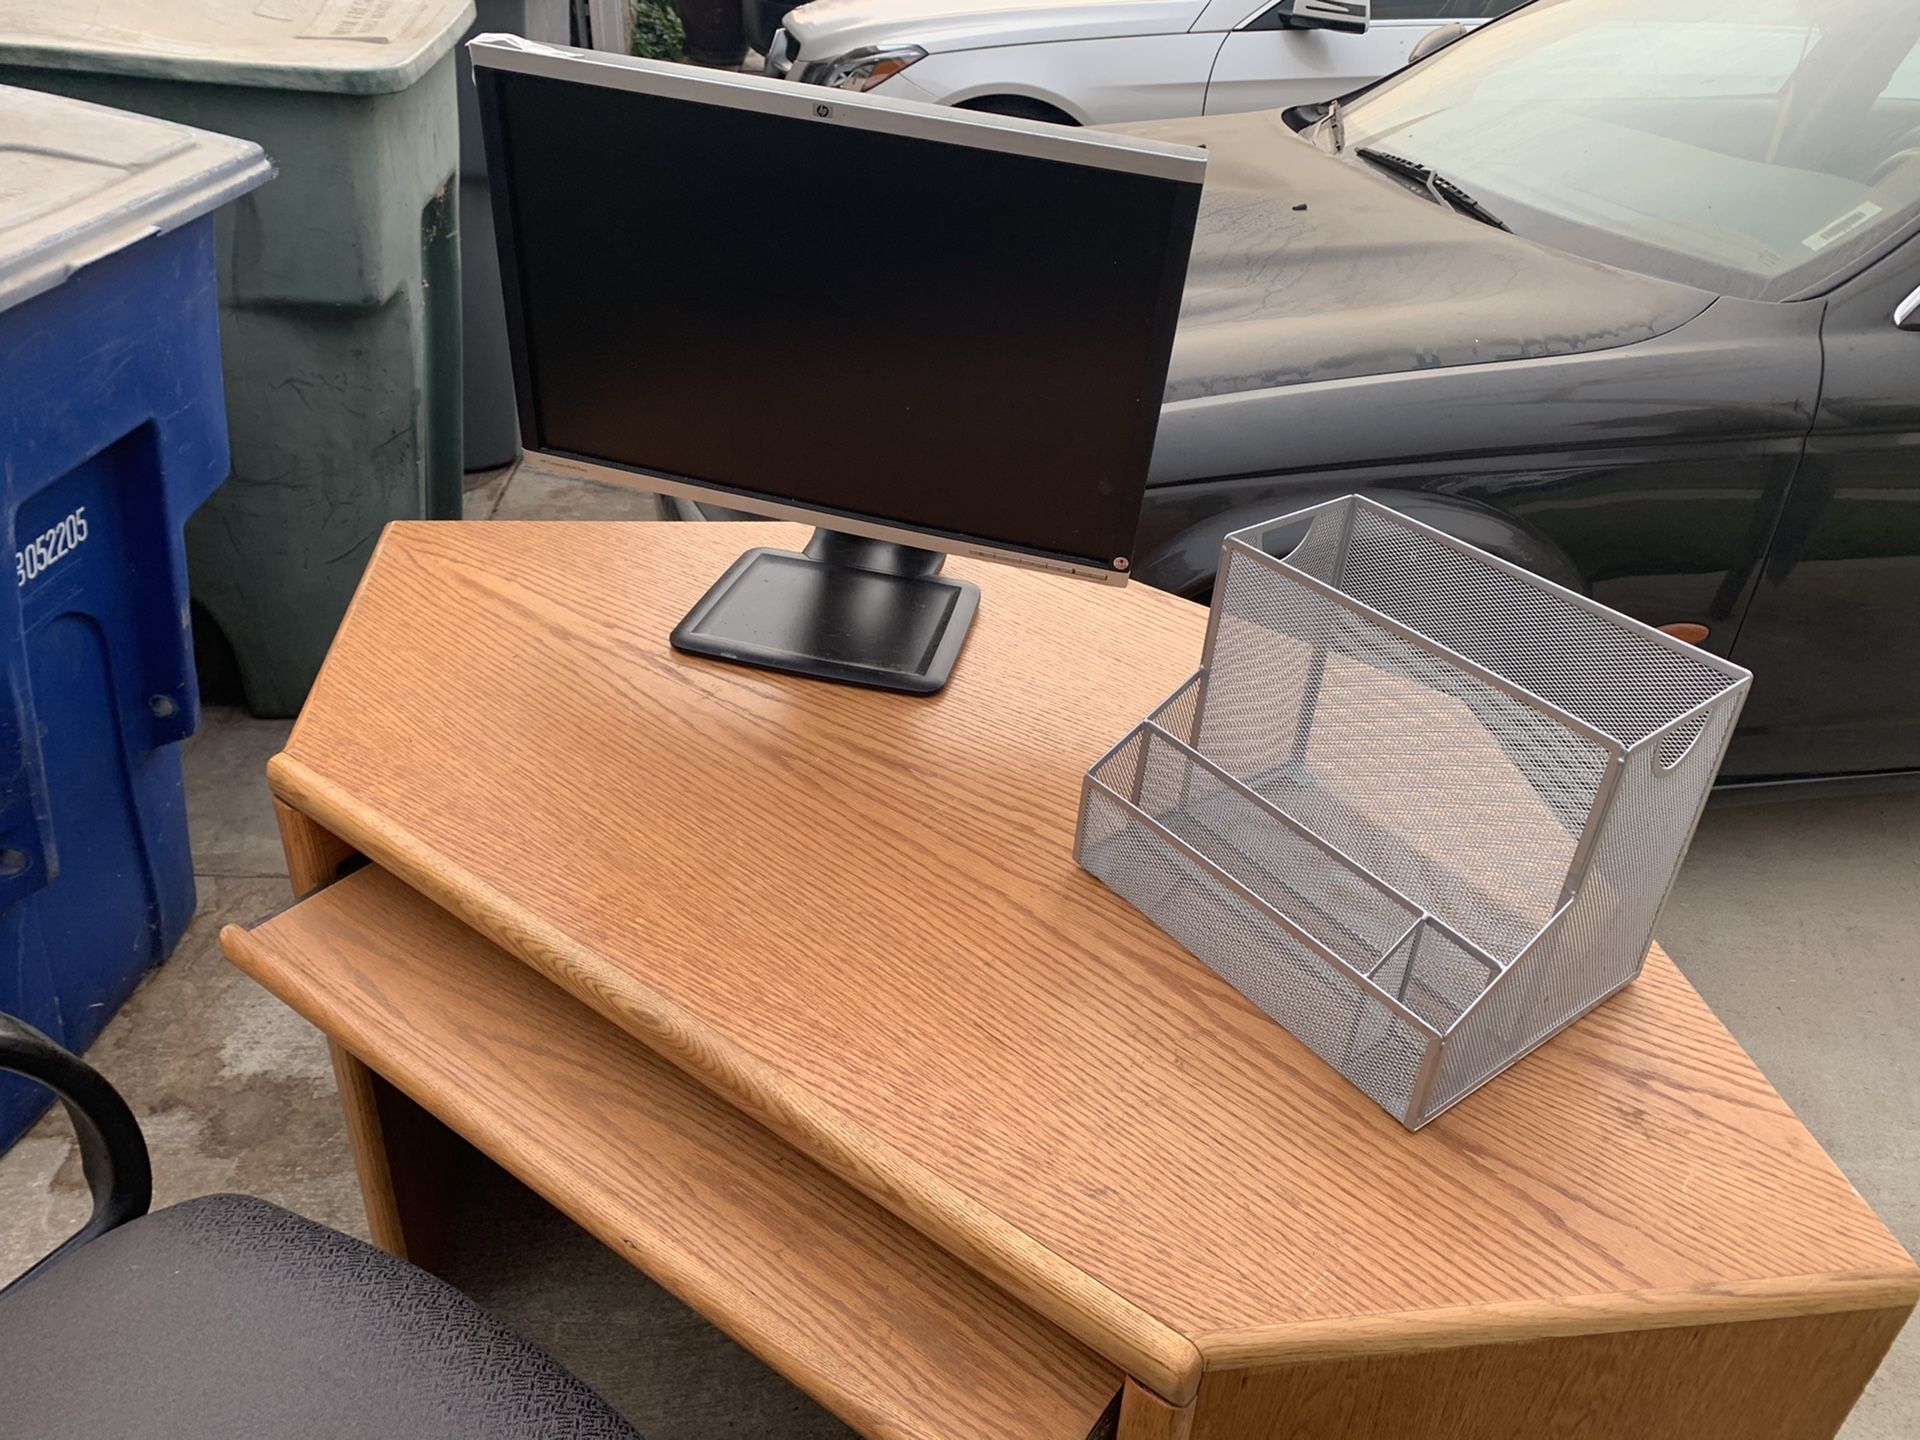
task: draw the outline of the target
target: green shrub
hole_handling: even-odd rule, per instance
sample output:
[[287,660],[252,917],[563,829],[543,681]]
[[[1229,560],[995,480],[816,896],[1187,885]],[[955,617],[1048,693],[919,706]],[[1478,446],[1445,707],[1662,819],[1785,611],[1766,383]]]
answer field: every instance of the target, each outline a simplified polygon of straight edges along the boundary
[[684,29],[674,4],[667,0],[634,0],[631,53],[641,57],[676,61],[682,57],[684,46]]

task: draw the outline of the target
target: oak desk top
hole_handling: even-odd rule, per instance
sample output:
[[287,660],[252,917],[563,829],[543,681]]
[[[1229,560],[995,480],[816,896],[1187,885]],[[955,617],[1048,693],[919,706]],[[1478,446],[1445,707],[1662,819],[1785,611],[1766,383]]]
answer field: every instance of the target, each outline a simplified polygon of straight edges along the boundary
[[1198,663],[1205,611],[1138,585],[1121,591],[1010,568],[950,562],[984,591],[979,617],[948,689],[930,700],[848,688],[675,654],[667,632],[744,547],[801,545],[797,526],[408,522],[387,532],[286,751],[269,770],[275,791],[1169,1400],[1191,1399],[1202,1369],[1420,1346],[1912,1304],[1920,1289],[1914,1265],[1670,962],[1656,951],[1641,982],[1417,1134],[1409,1134],[1072,861],[1071,845],[1082,772]]

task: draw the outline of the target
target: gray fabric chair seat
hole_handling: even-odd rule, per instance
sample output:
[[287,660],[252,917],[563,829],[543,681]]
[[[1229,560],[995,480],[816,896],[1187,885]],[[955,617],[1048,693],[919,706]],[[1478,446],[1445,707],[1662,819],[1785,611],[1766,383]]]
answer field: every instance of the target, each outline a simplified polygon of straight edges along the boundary
[[0,1434],[46,1440],[431,1440],[551,1437],[555,1440],[639,1440],[636,1432],[584,1384],[457,1290],[380,1250],[255,1198],[223,1194],[194,1200],[128,1223],[79,1249],[32,1280],[0,1296]]

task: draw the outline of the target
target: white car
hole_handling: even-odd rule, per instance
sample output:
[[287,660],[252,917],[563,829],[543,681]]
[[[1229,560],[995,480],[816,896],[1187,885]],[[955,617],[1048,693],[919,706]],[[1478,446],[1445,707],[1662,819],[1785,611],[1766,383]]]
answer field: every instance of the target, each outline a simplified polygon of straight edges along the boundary
[[[1470,28],[1515,8],[1522,0],[1276,0],[816,0],[787,12],[766,45],[768,73],[800,81],[1066,123],[1093,124],[1275,108],[1325,101],[1400,68],[1423,37],[1451,21]],[[746,0],[750,32],[758,39],[782,14],[783,0]]]

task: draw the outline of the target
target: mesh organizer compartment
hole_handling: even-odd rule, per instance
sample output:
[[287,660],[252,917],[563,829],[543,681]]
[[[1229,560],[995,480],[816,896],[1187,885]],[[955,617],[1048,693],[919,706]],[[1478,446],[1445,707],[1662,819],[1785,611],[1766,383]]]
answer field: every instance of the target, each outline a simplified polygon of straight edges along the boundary
[[[1748,672],[1360,496],[1349,496],[1227,537],[1201,669],[1089,771],[1083,791],[1075,858],[1408,1127],[1418,1128],[1635,978],[1745,699]],[[1282,559],[1267,550],[1299,537]]]

